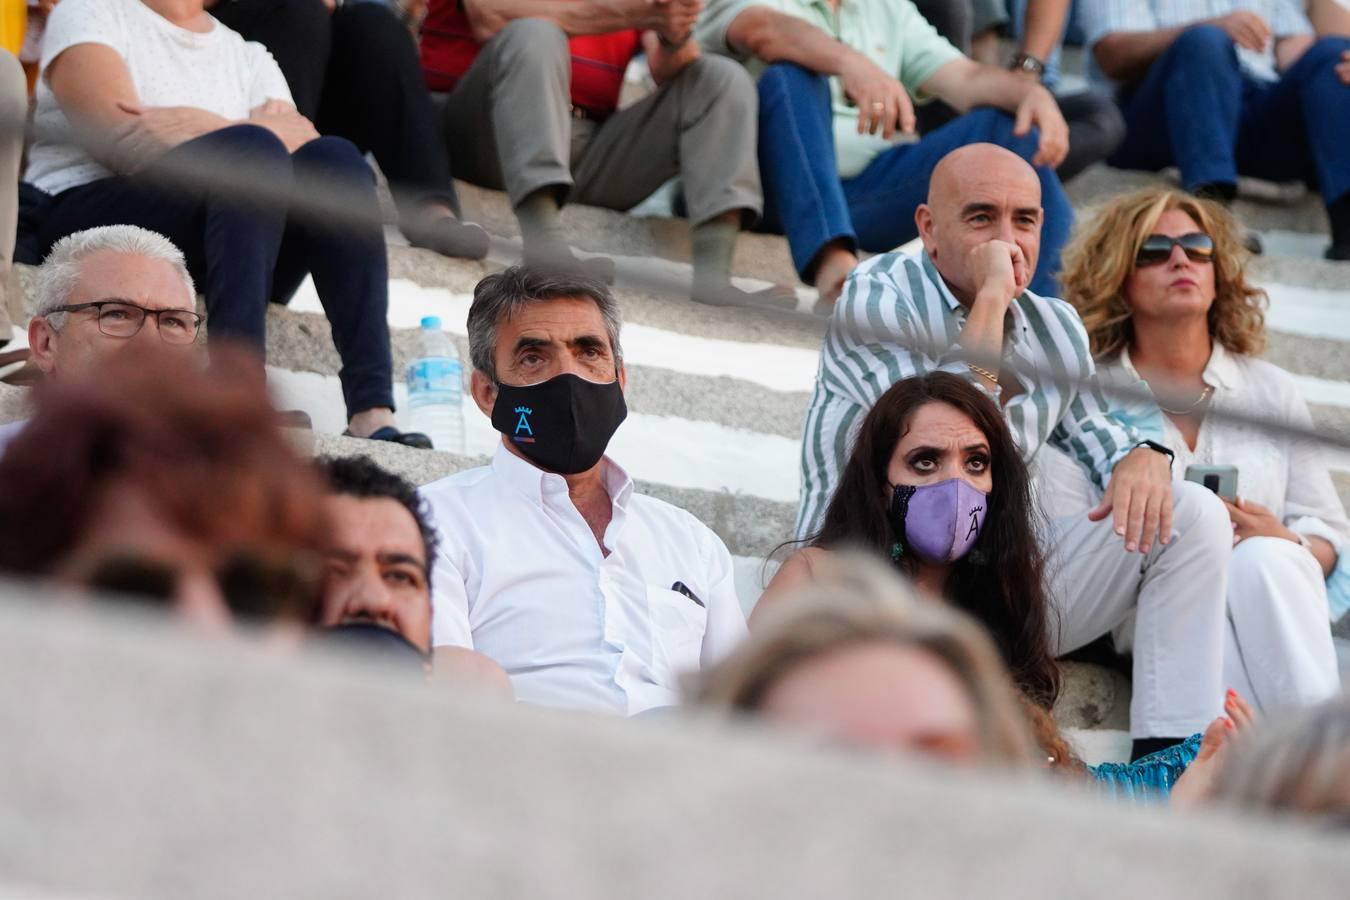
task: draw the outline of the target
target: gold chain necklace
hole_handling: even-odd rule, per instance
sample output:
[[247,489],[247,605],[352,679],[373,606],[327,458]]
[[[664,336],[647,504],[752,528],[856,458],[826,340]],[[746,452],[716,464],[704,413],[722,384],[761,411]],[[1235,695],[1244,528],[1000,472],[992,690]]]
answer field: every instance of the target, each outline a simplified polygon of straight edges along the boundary
[[1164,412],[1170,415],[1179,416],[1186,416],[1192,414],[1204,404],[1210,397],[1215,389],[1211,386],[1207,385],[1201,393],[1198,399],[1185,410],[1175,410],[1164,407],[1159,402],[1159,408]]

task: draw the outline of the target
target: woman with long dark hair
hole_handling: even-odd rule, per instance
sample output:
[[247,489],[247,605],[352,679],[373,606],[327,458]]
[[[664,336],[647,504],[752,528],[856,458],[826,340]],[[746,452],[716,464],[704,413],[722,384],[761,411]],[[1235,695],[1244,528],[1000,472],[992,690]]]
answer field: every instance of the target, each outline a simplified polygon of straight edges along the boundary
[[786,560],[757,605],[751,624],[782,595],[811,577],[812,563],[834,550],[859,548],[891,560],[923,589],[974,616],[988,628],[1020,688],[1040,707],[1050,709],[1058,693],[1058,668],[1051,652],[1051,607],[1045,587],[1043,558],[1037,544],[1028,472],[1000,411],[987,396],[961,378],[941,371],[899,381],[878,400],[863,422],[820,531]]
[[[938,371],[896,382],[865,416],[820,530],[789,556],[766,589],[749,621],[753,632],[766,620],[766,612],[816,580],[812,568],[837,569],[836,556],[853,548],[890,561],[931,598],[937,598],[971,615],[988,629],[1026,703],[1026,711],[1038,744],[1056,768],[1084,769],[1058,730],[1051,711],[1059,692],[1059,670],[1052,651],[1053,614],[1044,576],[1044,562],[1036,539],[1037,517],[1029,474],[1003,416],[990,398],[961,377]],[[1110,764],[1089,769],[1093,778],[1121,794],[1168,792],[1199,753],[1208,770],[1233,727],[1250,716],[1243,698],[1230,693],[1225,703],[1226,716],[1212,722],[1207,732],[1126,765]]]

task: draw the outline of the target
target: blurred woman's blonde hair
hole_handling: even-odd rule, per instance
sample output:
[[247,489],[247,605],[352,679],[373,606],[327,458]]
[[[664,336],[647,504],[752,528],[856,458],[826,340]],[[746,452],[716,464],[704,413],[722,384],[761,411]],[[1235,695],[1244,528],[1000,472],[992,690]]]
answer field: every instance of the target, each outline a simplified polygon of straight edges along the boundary
[[833,553],[813,565],[814,580],[774,607],[735,652],[703,675],[692,693],[701,706],[743,713],[756,713],[772,687],[797,666],[842,649],[861,644],[888,643],[927,652],[949,667],[970,697],[977,712],[981,755],[986,761],[1023,765],[1043,758],[1031,736],[1019,696],[991,639],[974,619],[937,601],[923,601],[910,585],[869,556]]
[[1319,706],[1299,710],[1241,737],[1230,750],[1230,756],[1219,773],[1215,789],[1215,802],[1256,811],[1292,814],[1350,828],[1350,697],[1343,696]]
[[1094,217],[1082,225],[1063,253],[1060,280],[1063,297],[1075,307],[1083,320],[1095,359],[1111,360],[1132,343],[1131,310],[1125,294],[1127,278],[1133,272],[1139,249],[1164,213],[1173,209],[1187,213],[1216,244],[1213,259],[1216,295],[1209,313],[1209,332],[1229,352],[1247,355],[1259,355],[1265,343],[1264,309],[1268,302],[1267,293],[1246,281],[1245,268],[1248,256],[1239,224],[1224,207],[1177,190],[1150,188],[1117,197],[1098,209]]

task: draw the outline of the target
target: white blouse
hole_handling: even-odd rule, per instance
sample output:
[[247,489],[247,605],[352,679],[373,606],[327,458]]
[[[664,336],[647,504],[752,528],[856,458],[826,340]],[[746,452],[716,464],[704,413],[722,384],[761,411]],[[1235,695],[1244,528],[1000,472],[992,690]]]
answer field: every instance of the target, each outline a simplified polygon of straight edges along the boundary
[[[1319,445],[1208,414],[1202,421],[1194,450],[1188,447],[1177,426],[1153,403],[1120,402],[1125,414],[1142,432],[1176,451],[1174,474],[1181,479],[1190,464],[1235,466],[1238,471],[1238,496],[1266,507],[1296,534],[1327,539],[1339,553],[1350,538],[1350,526]],[[1230,353],[1215,341],[1202,380],[1214,389],[1210,410],[1227,410],[1305,428],[1312,428],[1311,414],[1291,374],[1261,359]],[[1117,360],[1099,367],[1104,381],[1138,386],[1143,383],[1125,350]]]

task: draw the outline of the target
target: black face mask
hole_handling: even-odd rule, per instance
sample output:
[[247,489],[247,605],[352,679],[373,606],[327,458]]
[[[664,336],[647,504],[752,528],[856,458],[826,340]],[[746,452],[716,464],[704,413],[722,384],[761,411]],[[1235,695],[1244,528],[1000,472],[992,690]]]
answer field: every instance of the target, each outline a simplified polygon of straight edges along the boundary
[[606,383],[591,382],[571,373],[565,373],[538,384],[527,386],[499,385],[491,419],[494,428],[505,436],[528,459],[544,470],[563,475],[579,474],[595,466],[604,454],[610,439],[628,414],[618,380]]

